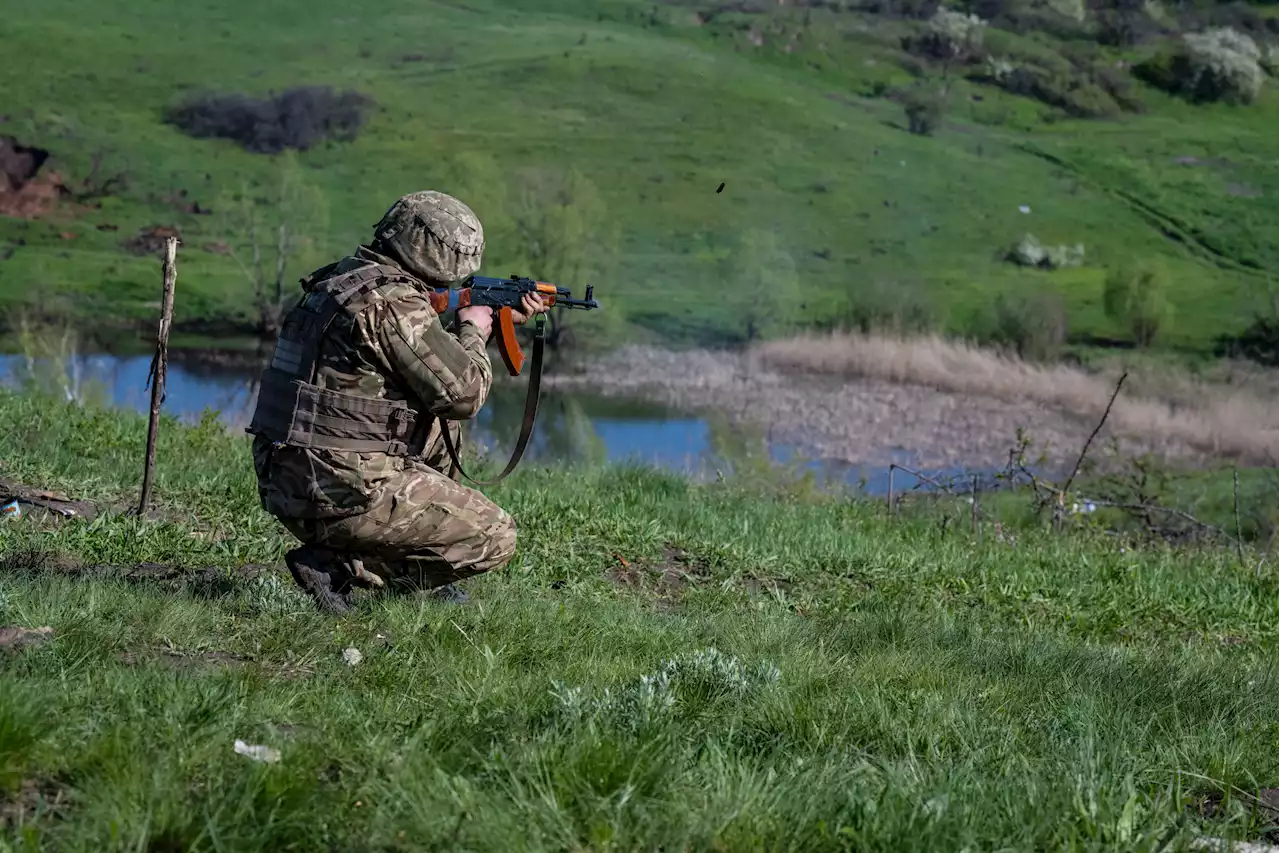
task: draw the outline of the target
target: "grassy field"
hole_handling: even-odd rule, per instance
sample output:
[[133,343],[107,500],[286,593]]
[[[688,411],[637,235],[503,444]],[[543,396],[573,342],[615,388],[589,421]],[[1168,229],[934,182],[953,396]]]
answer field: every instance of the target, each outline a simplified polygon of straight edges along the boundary
[[[1231,552],[1136,548],[1101,534],[1016,530],[1016,545],[939,528],[930,518],[888,520],[880,506],[786,491],[770,495],[733,483],[704,487],[641,470],[546,471],[528,468],[493,493],[520,523],[520,548],[508,571],[469,584],[474,600],[461,608],[408,600],[369,600],[340,622],[319,617],[274,569],[258,575],[245,564],[278,565],[289,542],[257,506],[244,443],[210,423],[192,428],[163,425],[155,521],[110,514],[57,524],[32,513],[0,523],[0,625],[53,628],[45,644],[0,654],[0,848],[16,850],[1126,850],[1185,850],[1197,834],[1249,839],[1267,831],[1249,795],[1276,785],[1277,590],[1274,564],[1240,566]],[[114,505],[133,501],[144,432],[140,418],[0,392],[1,476]],[[279,761],[258,763],[234,750],[236,739],[277,750]]]
[[[1170,269],[1175,322],[1164,343],[1196,351],[1274,307],[1277,249],[1276,90],[1269,77],[1256,105],[1194,107],[1139,84],[1147,113],[1100,120],[1066,119],[1037,102],[963,80],[956,82],[946,122],[932,138],[907,133],[901,106],[886,96],[916,80],[897,40],[916,24],[867,14],[781,8],[767,14],[728,14],[696,26],[693,5],[620,2],[389,2],[364,15],[337,1],[202,4],[41,1],[16,4],[5,12],[8,51],[23,58],[0,69],[6,100],[0,132],[53,152],[50,164],[76,189],[100,159],[96,181],[121,173],[126,179],[95,207],[33,221],[0,218],[0,300],[5,312],[72,313],[95,324],[153,318],[160,285],[155,259],[124,252],[121,243],[149,225],[174,225],[184,234],[176,316],[184,329],[228,331],[249,321],[249,286],[231,259],[207,249],[227,237],[226,196],[248,182],[263,194],[280,176],[275,158],[245,152],[231,142],[191,139],[162,121],[163,108],[185,93],[204,90],[258,95],[301,85],[327,85],[366,93],[378,105],[355,142],[324,144],[297,157],[311,248],[290,261],[290,280],[361,240],[393,199],[408,191],[435,186],[465,197],[489,225],[491,272],[528,271],[580,285],[589,277],[630,334],[672,342],[732,340],[755,311],[800,324],[840,324],[855,315],[918,308],[943,332],[980,328],[996,294],[1058,294],[1077,338],[1125,336],[1102,312],[1101,289],[1107,270],[1128,259],[1160,260]],[[531,197],[542,205],[567,186],[572,214],[558,233],[566,252],[543,259],[518,238],[515,222]],[[1048,243],[1084,244],[1086,266],[1049,273],[1023,270],[997,258],[1027,231]],[[991,31],[991,52],[1051,64],[1064,45],[1046,34]],[[182,212],[194,202],[213,214]]]

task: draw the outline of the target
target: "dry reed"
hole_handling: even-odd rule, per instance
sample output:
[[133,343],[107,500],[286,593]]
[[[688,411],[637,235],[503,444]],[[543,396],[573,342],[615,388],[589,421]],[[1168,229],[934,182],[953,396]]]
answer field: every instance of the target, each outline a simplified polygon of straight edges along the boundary
[[[1089,418],[1104,410],[1116,378],[1066,365],[1037,365],[991,350],[934,336],[913,338],[837,333],[805,336],[762,344],[755,348],[752,356],[765,366],[781,372],[821,374],[919,385],[950,392],[1021,402],[1030,400]],[[1272,375],[1259,382],[1231,385],[1168,375],[1137,384],[1151,396],[1120,395],[1110,417],[1111,432],[1140,438],[1179,441],[1208,454],[1254,464],[1277,464],[1277,434],[1280,424]]]

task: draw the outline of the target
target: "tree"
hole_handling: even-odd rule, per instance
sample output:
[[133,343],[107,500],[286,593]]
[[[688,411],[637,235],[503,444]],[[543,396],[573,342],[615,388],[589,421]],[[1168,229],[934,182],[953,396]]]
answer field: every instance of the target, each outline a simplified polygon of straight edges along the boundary
[[234,260],[251,287],[257,316],[256,331],[265,338],[277,335],[292,296],[285,289],[285,278],[307,273],[317,251],[317,239],[323,235],[328,223],[328,210],[324,194],[306,181],[292,151],[277,157],[277,173],[267,187],[257,187],[245,182],[237,192],[224,193],[219,201],[224,252]]
[[748,343],[791,329],[800,309],[800,283],[795,264],[789,252],[783,249],[775,233],[757,228],[752,228],[740,233],[735,252],[730,257],[729,286],[735,307],[743,325],[743,333]]
[[[609,216],[607,206],[592,183],[576,170],[561,172],[535,169],[522,172],[516,176],[506,209],[511,221],[510,255],[523,273],[569,288],[577,298],[581,298],[587,285],[610,273],[616,264],[620,228]],[[556,347],[587,347],[612,337],[620,330],[622,319],[615,307],[589,318],[583,313],[556,312],[547,342]],[[587,323],[593,327],[594,335],[587,334]]]
[[1166,331],[1173,320],[1173,309],[1166,297],[1169,281],[1167,272],[1155,262],[1146,262],[1117,269],[1108,274],[1104,288],[1104,309],[1110,318],[1125,325],[1137,344],[1142,347],[1150,346],[1161,331]]

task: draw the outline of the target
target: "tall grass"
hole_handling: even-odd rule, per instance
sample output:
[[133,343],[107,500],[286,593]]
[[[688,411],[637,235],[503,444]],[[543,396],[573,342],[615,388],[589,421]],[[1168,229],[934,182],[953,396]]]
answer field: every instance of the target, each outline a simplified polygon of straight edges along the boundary
[[[1033,401],[1089,417],[1100,416],[1113,392],[1117,377],[1095,374],[1063,364],[1050,365],[1027,362],[996,351],[935,336],[903,337],[874,334],[835,333],[826,335],[807,335],[758,345],[753,352],[763,364],[781,371],[872,378],[1012,401]],[[1249,464],[1275,464],[1277,457],[1277,431],[1280,427],[1275,396],[1256,384],[1235,387],[1186,379],[1147,383],[1159,396],[1135,397],[1121,393],[1108,421],[1112,431],[1142,438],[1176,440],[1214,456],[1234,458]]]

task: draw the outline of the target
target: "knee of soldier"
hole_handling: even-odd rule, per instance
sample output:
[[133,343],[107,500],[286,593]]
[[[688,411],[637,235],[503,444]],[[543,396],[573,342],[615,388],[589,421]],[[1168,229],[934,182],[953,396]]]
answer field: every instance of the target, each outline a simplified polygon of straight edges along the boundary
[[488,570],[504,567],[512,558],[516,550],[517,530],[514,518],[504,510],[498,508],[495,517],[485,530],[488,540]]

